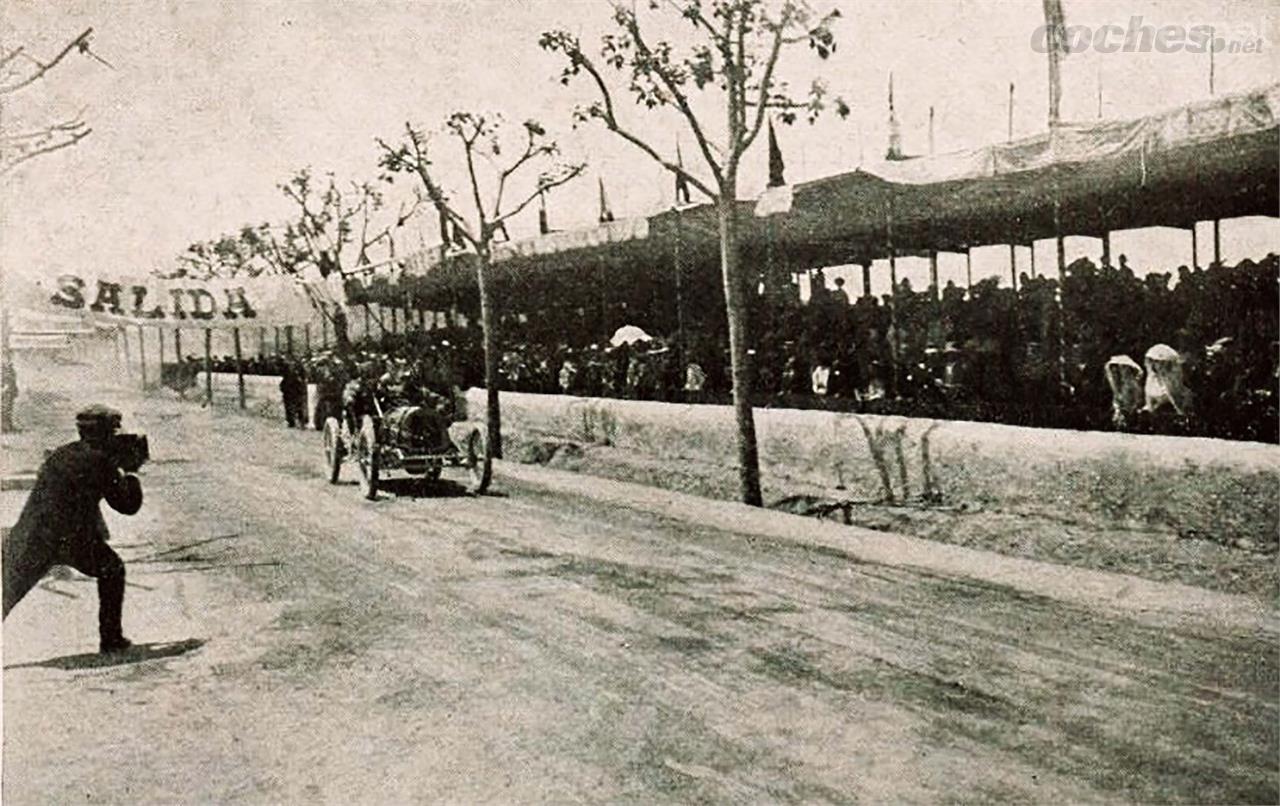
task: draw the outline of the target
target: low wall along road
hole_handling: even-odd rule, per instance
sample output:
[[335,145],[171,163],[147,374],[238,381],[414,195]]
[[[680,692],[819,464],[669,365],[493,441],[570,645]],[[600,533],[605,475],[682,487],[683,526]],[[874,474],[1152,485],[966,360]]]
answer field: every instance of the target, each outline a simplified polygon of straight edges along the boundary
[[[928,432],[929,464],[938,488],[946,500],[1011,505],[1044,505],[1058,511],[1093,510],[1116,519],[1152,522],[1211,536],[1223,543],[1238,538],[1275,542],[1280,512],[1275,491],[1280,485],[1280,446],[1207,439],[1025,428],[998,424],[861,415],[869,427],[904,428],[903,453],[907,470],[907,499],[921,495],[923,478],[922,437]],[[503,429],[514,436],[610,445],[662,460],[703,462],[726,467],[736,467],[736,427],[731,407],[599,399],[503,392],[502,401]],[[754,412],[763,475],[776,488],[789,480],[833,489],[835,497],[879,498],[883,486],[856,415],[836,412],[769,408]],[[468,407],[478,415],[485,407],[484,390],[468,390]],[[896,456],[888,461],[896,494],[903,495]]]
[[[1276,542],[1280,511],[1275,491],[1280,485],[1280,446],[1209,439],[1024,428],[997,424],[864,415],[870,427],[903,428],[908,499],[921,495],[923,476],[921,439],[927,431],[931,471],[945,500],[1049,507],[1058,511],[1095,511],[1116,519],[1158,523],[1226,542],[1236,538]],[[736,430],[731,407],[588,398],[503,392],[503,431],[519,439],[610,446],[673,463],[694,461],[728,468],[736,467]],[[774,489],[792,482],[831,489],[834,496],[871,499],[881,496],[881,481],[856,415],[814,410],[756,409],[756,423],[763,474]],[[247,410],[255,415],[283,419],[278,376],[245,376]],[[213,373],[214,406],[237,406],[236,375]],[[485,409],[484,389],[467,390],[468,410],[478,419]],[[204,397],[204,374],[185,394],[193,400]],[[889,456],[895,494],[903,495],[895,457]]]

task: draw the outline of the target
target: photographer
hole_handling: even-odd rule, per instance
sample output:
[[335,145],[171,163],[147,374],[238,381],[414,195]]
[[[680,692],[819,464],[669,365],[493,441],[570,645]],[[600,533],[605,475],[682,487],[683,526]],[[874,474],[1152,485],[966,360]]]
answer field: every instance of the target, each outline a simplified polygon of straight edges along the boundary
[[145,437],[118,433],[122,414],[105,406],[94,405],[75,416],[80,439],[54,450],[44,462],[17,523],[5,536],[3,544],[3,611],[4,617],[54,565],[67,565],[98,580],[100,648],[103,653],[127,650],[131,644],[123,635],[121,622],[126,568],[118,555],[107,545],[109,534],[99,507],[103,498],[115,510],[129,516],[138,512],[142,504],[142,489],[137,476],[132,475],[148,457]]

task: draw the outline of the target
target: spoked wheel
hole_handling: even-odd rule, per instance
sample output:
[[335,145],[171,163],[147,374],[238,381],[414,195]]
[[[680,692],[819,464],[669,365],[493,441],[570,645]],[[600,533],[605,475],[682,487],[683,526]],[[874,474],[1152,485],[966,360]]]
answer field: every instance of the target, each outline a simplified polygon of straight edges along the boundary
[[365,414],[356,442],[356,454],[362,477],[362,489],[366,498],[370,500],[375,500],[377,495],[379,475],[376,428],[372,417]]
[[332,416],[325,420],[323,428],[323,441],[326,464],[330,485],[338,483],[344,451],[344,447],[341,436],[340,425],[337,419]]
[[492,474],[492,459],[488,449],[488,444],[478,428],[471,432],[466,441],[464,457],[470,480],[467,490],[471,495],[482,495],[490,485]]

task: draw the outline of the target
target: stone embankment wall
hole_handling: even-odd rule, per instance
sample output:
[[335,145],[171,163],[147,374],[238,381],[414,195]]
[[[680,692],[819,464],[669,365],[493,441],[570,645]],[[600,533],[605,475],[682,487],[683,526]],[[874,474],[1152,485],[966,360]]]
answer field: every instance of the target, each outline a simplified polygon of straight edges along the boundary
[[[997,424],[862,415],[871,429],[902,430],[902,452],[908,480],[904,497],[896,449],[889,450],[890,480],[899,499],[920,497],[924,488],[922,441],[927,441],[931,474],[943,500],[1005,506],[1042,506],[1065,514],[1088,510],[1118,520],[1164,526],[1226,542],[1239,539],[1274,543],[1280,524],[1280,446],[1207,439],[1025,428]],[[503,393],[503,429],[517,437],[609,445],[671,462],[696,461],[732,467],[736,465],[736,428],[731,407]],[[762,472],[776,487],[788,481],[845,490],[837,495],[872,499],[882,495],[882,482],[857,415],[813,410],[757,409],[755,416]],[[484,391],[468,391],[469,408],[477,417],[484,411]]]

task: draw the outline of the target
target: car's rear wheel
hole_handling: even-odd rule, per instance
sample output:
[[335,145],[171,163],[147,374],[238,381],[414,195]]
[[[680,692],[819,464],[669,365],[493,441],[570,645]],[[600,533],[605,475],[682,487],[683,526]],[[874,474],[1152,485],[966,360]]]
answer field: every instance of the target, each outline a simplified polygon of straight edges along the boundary
[[365,414],[356,442],[356,454],[361,473],[361,482],[362,490],[366,498],[375,501],[377,497],[379,478],[378,447],[376,428],[372,417]]
[[330,417],[324,421],[323,430],[323,441],[326,464],[330,484],[337,484],[339,479],[344,450],[339,422],[336,418]]

